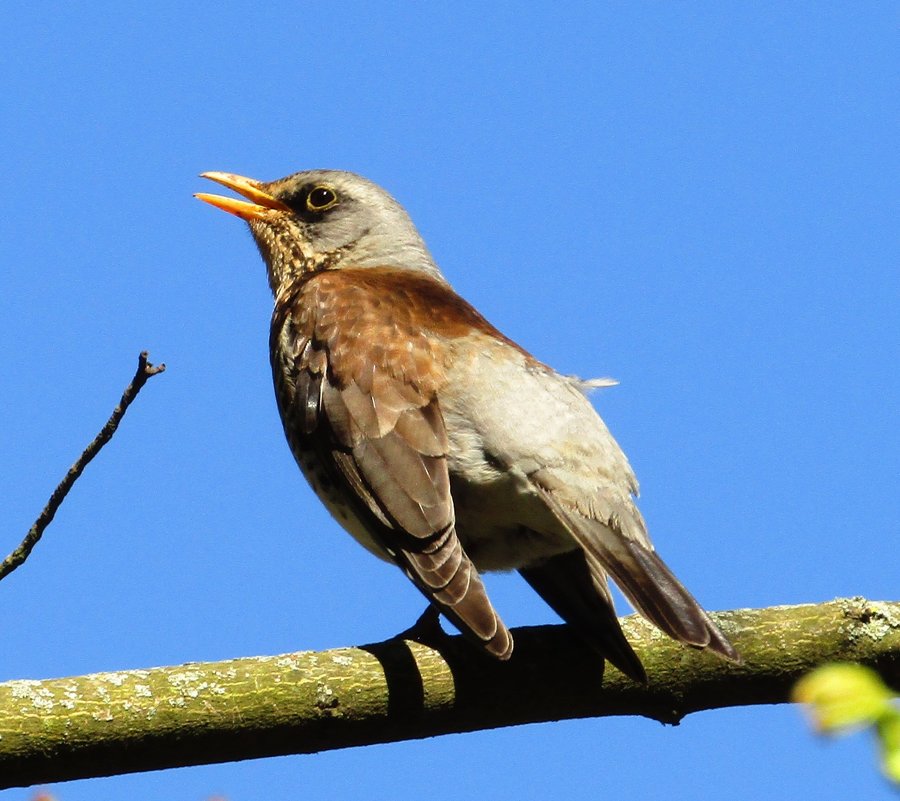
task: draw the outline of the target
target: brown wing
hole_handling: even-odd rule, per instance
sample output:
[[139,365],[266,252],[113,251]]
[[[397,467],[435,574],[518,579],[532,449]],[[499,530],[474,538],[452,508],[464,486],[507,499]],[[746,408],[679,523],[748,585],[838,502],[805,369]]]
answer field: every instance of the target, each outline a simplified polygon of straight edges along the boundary
[[[456,535],[447,463],[448,440],[436,393],[443,377],[437,344],[420,332],[403,292],[382,287],[376,296],[369,284],[354,282],[352,271],[338,271],[313,277],[276,309],[271,343],[276,386],[286,431],[316,452],[319,464],[353,504],[355,513],[373,539],[419,588],[460,630],[499,659],[510,657],[513,639],[488,600],[483,583]],[[291,377],[279,382],[279,373]]]

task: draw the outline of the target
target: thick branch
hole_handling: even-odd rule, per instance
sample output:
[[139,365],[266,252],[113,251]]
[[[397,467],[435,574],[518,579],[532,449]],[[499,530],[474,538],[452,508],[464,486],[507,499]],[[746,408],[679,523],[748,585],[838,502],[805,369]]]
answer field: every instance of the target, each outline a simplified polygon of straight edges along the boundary
[[825,661],[852,661],[873,666],[893,686],[900,684],[900,602],[871,602],[856,598],[820,604],[724,612],[714,616],[747,660],[739,668],[672,642],[635,616],[624,621],[626,632],[647,669],[649,686],[634,684],[579,645],[562,625],[516,630],[516,651],[509,663],[492,662],[457,637],[445,637],[435,647],[400,639],[362,647],[113,673],[43,681],[13,681],[0,685],[0,787],[295,753],[304,753],[540,721],[608,715],[642,715],[673,724],[690,712],[718,707],[785,702],[795,679]]
[[85,449],[56,488],[38,517],[18,547],[7,556],[0,564],[0,581],[25,562],[71,489],[86,467],[110,440],[116,431],[128,408],[149,378],[166,370],[165,364],[155,365],[148,362],[148,353],[144,351],[139,354],[138,366],[134,376],[103,428]]

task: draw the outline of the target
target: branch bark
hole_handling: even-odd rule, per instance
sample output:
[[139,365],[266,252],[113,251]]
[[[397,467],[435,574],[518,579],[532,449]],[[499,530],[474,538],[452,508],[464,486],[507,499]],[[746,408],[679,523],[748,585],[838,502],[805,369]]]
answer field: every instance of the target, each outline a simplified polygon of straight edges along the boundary
[[671,724],[698,710],[744,705],[786,702],[793,682],[813,667],[827,661],[850,661],[873,666],[889,684],[900,687],[900,602],[873,602],[854,597],[821,604],[738,610],[713,615],[746,659],[743,666],[730,665],[670,641],[634,615],[624,621],[625,630],[648,671],[648,686],[636,685],[581,646],[563,625],[517,629],[515,654],[507,664],[491,661],[454,636],[430,645],[398,638],[369,646],[92,675],[41,681],[18,680],[0,684],[0,788],[157,769],[326,750],[543,721],[609,715],[641,715]]

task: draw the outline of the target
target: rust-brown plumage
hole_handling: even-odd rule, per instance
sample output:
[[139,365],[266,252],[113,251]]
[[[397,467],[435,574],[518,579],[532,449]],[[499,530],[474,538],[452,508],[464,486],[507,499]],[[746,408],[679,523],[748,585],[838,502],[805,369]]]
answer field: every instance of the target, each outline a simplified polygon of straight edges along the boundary
[[475,636],[489,652],[503,659],[511,652],[512,638],[487,598],[482,581],[462,547],[456,532],[447,463],[449,443],[436,396],[446,381],[447,341],[472,330],[495,331],[474,309],[443,286],[400,270],[369,268],[303,274],[277,297],[271,329],[270,352],[279,410],[292,451],[317,492],[326,495],[345,523],[353,516],[362,523],[378,547],[398,563],[417,587],[463,630]]

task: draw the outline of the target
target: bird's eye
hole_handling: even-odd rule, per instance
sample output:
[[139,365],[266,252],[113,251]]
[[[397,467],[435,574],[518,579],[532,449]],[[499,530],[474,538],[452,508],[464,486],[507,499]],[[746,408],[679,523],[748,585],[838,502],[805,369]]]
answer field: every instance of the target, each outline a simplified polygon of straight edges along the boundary
[[317,186],[310,191],[306,199],[306,206],[309,211],[318,213],[326,210],[336,205],[338,201],[337,196],[333,189],[325,186]]

